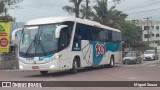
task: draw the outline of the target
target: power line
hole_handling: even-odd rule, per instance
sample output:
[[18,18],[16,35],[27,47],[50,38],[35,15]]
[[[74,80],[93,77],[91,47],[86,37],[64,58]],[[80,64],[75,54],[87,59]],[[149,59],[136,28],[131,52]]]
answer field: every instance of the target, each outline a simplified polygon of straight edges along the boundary
[[139,9],[137,10],[142,9],[143,9],[147,7],[147,8],[152,7],[153,7],[154,4],[154,6],[158,5],[159,6],[160,5],[160,1],[156,3],[151,5],[145,5],[140,7],[127,9],[125,10],[121,10],[124,11],[136,10]]
[[130,14],[137,13],[141,13],[145,12],[152,11],[160,9],[160,7],[158,8],[152,9],[139,11],[131,12],[127,13],[127,12],[124,13]]
[[139,9],[139,8],[148,6],[158,4],[160,1],[157,1],[153,0],[155,1],[151,0],[150,1],[139,3],[141,4],[136,4],[136,5],[132,7],[128,6],[125,6],[128,8],[122,8],[123,11],[128,10],[135,9]]

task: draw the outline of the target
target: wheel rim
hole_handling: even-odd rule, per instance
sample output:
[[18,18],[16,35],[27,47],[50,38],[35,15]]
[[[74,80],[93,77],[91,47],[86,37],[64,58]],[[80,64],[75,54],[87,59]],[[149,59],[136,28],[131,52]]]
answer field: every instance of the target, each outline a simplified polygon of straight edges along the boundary
[[77,62],[75,60],[74,67],[76,70],[77,68]]
[[114,64],[113,59],[111,59],[111,66],[115,65]]

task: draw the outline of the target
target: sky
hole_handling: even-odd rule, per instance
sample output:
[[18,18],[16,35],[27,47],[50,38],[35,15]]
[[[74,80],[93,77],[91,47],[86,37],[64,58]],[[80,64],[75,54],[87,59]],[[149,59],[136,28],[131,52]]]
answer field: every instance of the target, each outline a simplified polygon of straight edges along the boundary
[[[30,20],[35,19],[46,17],[63,16],[72,16],[74,15],[70,15],[66,12],[62,10],[62,7],[66,5],[72,5],[69,2],[69,0],[24,0],[22,3],[18,4],[21,7],[18,9],[11,9],[9,10],[9,14],[14,17],[15,17],[17,22],[26,22]],[[139,19],[144,20],[143,18],[148,17],[152,17],[151,20],[158,21],[160,21],[160,0],[122,0],[122,2],[121,3],[116,5],[116,8],[121,11],[128,14],[129,15],[127,19],[130,20],[134,19],[141,20]],[[111,6],[114,4],[110,2],[108,5]],[[91,4],[94,5],[94,3]]]

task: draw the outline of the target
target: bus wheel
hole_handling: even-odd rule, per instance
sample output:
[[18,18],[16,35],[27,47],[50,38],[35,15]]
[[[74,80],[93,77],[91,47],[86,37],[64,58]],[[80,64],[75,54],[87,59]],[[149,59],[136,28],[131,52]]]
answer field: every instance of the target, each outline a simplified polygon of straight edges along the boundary
[[48,74],[48,71],[40,71],[41,74],[44,75]]
[[114,66],[114,59],[113,55],[110,59],[110,65],[109,63],[108,67],[111,68]]
[[77,73],[78,69],[78,64],[77,59],[74,59],[72,67],[73,68],[69,71],[73,74]]

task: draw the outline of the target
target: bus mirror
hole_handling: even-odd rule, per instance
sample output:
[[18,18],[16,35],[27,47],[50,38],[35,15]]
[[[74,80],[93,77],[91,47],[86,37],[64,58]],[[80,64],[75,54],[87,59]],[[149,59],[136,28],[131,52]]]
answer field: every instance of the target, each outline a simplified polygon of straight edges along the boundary
[[57,27],[55,31],[55,38],[59,38],[60,36],[60,31],[64,28],[69,26],[66,25],[61,25]]
[[13,30],[12,34],[12,38],[11,36],[13,43],[16,39],[16,35],[18,31],[22,31],[23,29],[22,28],[18,28],[18,29]]

